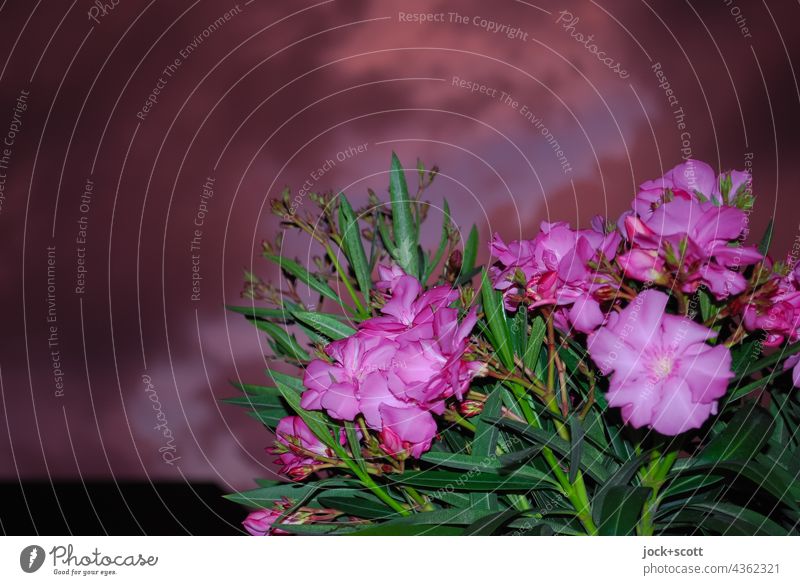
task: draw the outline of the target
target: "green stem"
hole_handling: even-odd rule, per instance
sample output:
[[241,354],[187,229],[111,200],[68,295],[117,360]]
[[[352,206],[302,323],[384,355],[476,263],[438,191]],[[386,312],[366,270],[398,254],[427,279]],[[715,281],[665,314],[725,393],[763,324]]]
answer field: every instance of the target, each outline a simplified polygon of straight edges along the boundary
[[377,484],[368,471],[361,468],[337,441],[334,441],[329,444],[334,451],[355,476],[381,500],[403,516],[409,516],[410,512],[397,501],[388,494]]
[[370,489],[376,496],[393,509],[405,517],[410,515],[409,511],[393,498],[386,493],[374,480],[369,474],[361,471],[361,469],[356,466],[352,466],[350,470],[357,475],[364,485]]
[[[552,450],[544,445],[542,449],[542,454],[547,462],[559,483],[575,509],[578,517],[588,534],[593,535],[597,534],[597,527],[592,519],[591,509],[582,475],[579,471],[575,483],[571,484],[568,477],[561,468],[559,463]],[[519,403],[528,424],[535,428],[541,428],[538,418],[528,403],[523,389],[512,386],[512,390]],[[556,412],[560,412],[556,404],[555,406]],[[570,440],[567,432],[566,440]]]
[[659,492],[664,483],[669,472],[677,459],[678,453],[677,447],[662,456],[656,449],[653,454],[653,459],[644,477],[642,484],[646,487],[650,487],[652,490],[644,505],[638,531],[639,535],[644,536],[651,536],[654,534],[655,524],[654,519],[659,503]]
[[414,488],[410,486],[405,486],[404,488],[406,492],[416,504],[420,506],[423,511],[432,511],[435,509],[426,498],[422,495]]

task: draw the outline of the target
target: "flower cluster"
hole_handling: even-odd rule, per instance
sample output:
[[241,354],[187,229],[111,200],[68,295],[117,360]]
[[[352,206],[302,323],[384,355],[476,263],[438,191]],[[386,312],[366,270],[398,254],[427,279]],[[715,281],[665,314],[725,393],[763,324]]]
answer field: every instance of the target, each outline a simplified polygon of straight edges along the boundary
[[[735,171],[717,176],[707,164],[690,159],[659,178],[642,184],[630,208],[614,223],[595,217],[591,229],[574,230],[564,223],[543,223],[537,237],[505,244],[496,234],[490,248],[497,261],[490,271],[494,287],[502,292],[506,308],[513,311],[523,304],[531,311],[547,306],[557,327],[589,334],[589,353],[604,375],[613,372],[608,395],[609,405],[621,407],[624,420],[636,427],[647,426],[663,434],[674,435],[699,426],[715,411],[732,375],[730,350],[722,345],[707,345],[718,334],[684,314],[667,316],[669,295],[648,288],[655,286],[667,288],[678,301],[678,313],[686,313],[686,294],[695,294],[702,285],[719,301],[745,292],[749,284],[739,269],[764,260],[756,248],[743,246],[740,239],[747,233],[747,213],[753,201],[749,174]],[[800,300],[794,280],[785,279],[774,286],[775,293],[761,305],[752,305],[745,317],[748,327],[769,329],[779,344],[795,322],[786,322]],[[776,311],[775,302],[786,301],[777,311],[781,315],[770,329],[763,321]],[[633,283],[644,283],[644,291],[638,293]]]
[[432,414],[443,414],[446,400],[453,396],[460,400],[482,364],[464,359],[469,335],[477,319],[473,308],[460,323],[457,309],[449,307],[457,298],[458,292],[447,286],[435,287],[423,292],[419,280],[395,268],[380,267],[381,280],[377,286],[389,296],[379,316],[362,322],[354,335],[331,343],[325,349],[328,359],[313,360],[306,369],[303,382],[307,390],[302,394],[301,407],[311,410],[323,410],[336,419],[350,421],[361,415],[369,428],[378,432],[383,450],[393,456],[418,456],[429,449],[438,429]]
[[606,232],[606,222],[598,216],[593,223],[593,229],[573,230],[564,222],[543,222],[538,236],[532,240],[515,241],[508,245],[496,234],[491,243],[491,254],[498,259],[498,264],[490,268],[490,274],[495,288],[503,292],[504,303],[507,309],[514,310],[523,302],[530,310],[547,305],[557,309],[556,314],[562,323],[569,323],[578,331],[590,333],[604,321],[598,300],[614,294],[616,282],[603,268],[614,260],[621,238],[615,231]]
[[[771,276],[765,285],[749,298],[743,312],[744,326],[750,331],[762,330],[766,333],[762,345],[767,348],[774,348],[787,341],[796,343],[800,338],[800,264],[796,264],[792,270],[786,270],[786,274],[776,273]],[[793,368],[793,381],[795,386],[800,387],[800,354],[789,357],[785,364],[786,369]]]
[[282,518],[293,506],[292,502],[285,497],[274,502],[273,507],[255,510],[248,515],[242,523],[247,532],[254,536],[287,535],[291,533],[274,526],[275,524],[284,525],[298,525],[322,522],[330,522],[343,514],[338,510],[318,508],[302,507]]
[[747,214],[742,210],[751,204],[749,174],[736,172],[716,176],[709,165],[694,160],[690,160],[670,171],[660,179],[642,184],[630,210],[621,216],[618,226],[631,247],[618,258],[625,275],[641,282],[651,282],[677,287],[684,293],[693,293],[703,284],[720,300],[744,291],[747,283],[737,269],[759,262],[763,258],[755,248],[740,246],[740,238],[747,230]]
[[[276,428],[276,446],[269,450],[280,457],[274,462],[282,464],[280,472],[287,475],[295,480],[301,480],[314,472],[326,467],[328,462],[336,456],[332,450],[313,434],[301,417],[297,416],[289,416],[280,420]],[[343,428],[340,432],[340,443],[346,446],[347,440]]]

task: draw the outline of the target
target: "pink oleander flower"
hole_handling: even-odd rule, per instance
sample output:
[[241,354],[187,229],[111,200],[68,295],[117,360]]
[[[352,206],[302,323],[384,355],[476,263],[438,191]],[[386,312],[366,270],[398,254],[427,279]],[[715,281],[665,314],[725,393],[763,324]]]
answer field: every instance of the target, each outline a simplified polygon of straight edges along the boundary
[[392,294],[382,309],[382,315],[362,322],[354,335],[327,345],[326,352],[332,361],[317,359],[308,364],[304,377],[305,391],[300,400],[304,409],[325,410],[335,419],[352,420],[361,413],[370,428],[379,432],[384,449],[391,454],[408,453],[416,458],[429,449],[437,429],[433,414],[443,414],[446,399],[454,396],[460,400],[473,377],[480,371],[482,364],[464,359],[469,335],[477,320],[474,309],[459,323],[457,309],[448,307],[457,297],[457,292],[443,285],[423,292],[420,283],[411,276],[392,273],[386,268],[383,272]]
[[572,230],[566,222],[542,222],[540,232],[534,240],[515,241],[507,244],[495,233],[490,250],[498,262],[488,270],[494,288],[503,292],[504,306],[514,312],[522,301],[531,309],[546,305],[565,308],[558,317],[579,331],[590,333],[602,323],[604,317],[595,295],[600,289],[615,288],[616,282],[597,266],[602,260],[614,260],[621,238],[617,232],[605,232],[605,220],[596,217],[592,222],[593,228],[586,230]]
[[388,266],[381,264],[378,267],[379,280],[375,284],[376,289],[382,292],[390,292],[401,277],[405,276],[405,272],[396,264],[392,264]]
[[742,312],[743,322],[746,329],[750,331],[763,330],[767,335],[763,342],[763,347],[776,347],[787,341],[794,342],[800,339],[800,263],[793,271],[785,276],[776,275],[749,299]]
[[[333,451],[318,439],[299,416],[288,416],[280,420],[276,428],[276,441],[279,445],[277,449],[271,449],[272,452],[279,454],[279,458],[274,462],[282,465],[280,472],[290,477],[296,481],[302,480],[317,469],[323,463],[313,456],[316,455],[325,458],[335,458]],[[342,445],[348,444],[343,429],[340,433],[340,441]]]
[[[289,499],[284,497],[273,502],[273,508],[261,509],[250,512],[242,523],[247,532],[254,536],[283,535],[291,535],[291,533],[273,526],[283,513],[290,509],[294,505]],[[341,515],[341,511],[325,508],[318,508],[302,507],[280,521],[280,525],[294,525],[309,524],[317,522],[329,522]]]
[[305,371],[303,382],[306,389],[301,398],[301,406],[308,410],[325,410],[333,417],[342,420],[352,421],[360,411],[359,401],[361,384],[371,375],[377,375],[392,369],[392,360],[398,348],[398,343],[373,335],[356,334],[334,342],[326,346],[326,352],[333,362],[317,359],[310,362]]
[[380,434],[381,446],[390,455],[397,456],[407,452],[413,457],[417,458],[430,449],[432,442],[437,430],[435,421],[429,412],[417,407],[394,407],[382,403],[380,410],[382,421],[382,429]]
[[272,525],[281,515],[283,511],[268,509],[261,509],[251,512],[242,523],[244,527],[250,535],[255,536],[280,535],[287,535],[288,533],[272,526]]
[[436,312],[450,306],[458,297],[458,292],[447,286],[438,286],[422,293],[422,286],[416,278],[405,274],[392,280],[391,297],[381,309],[382,316],[372,318],[360,324],[360,329],[375,332],[379,337],[396,339],[400,336],[407,340],[429,338],[433,338],[433,317]]
[[619,228],[630,244],[630,250],[620,256],[619,262],[626,276],[644,282],[651,281],[661,284],[668,282],[668,273],[676,272],[682,292],[695,292],[702,283],[720,300],[745,291],[747,282],[737,269],[759,262],[764,257],[753,247],[740,246],[739,238],[747,230],[747,214],[741,209],[727,204],[730,195],[735,193],[738,201],[749,191],[749,177],[747,173],[734,172],[716,177],[709,166],[698,161],[689,160],[671,170],[660,179],[643,183],[632,205],[632,210],[623,214],[618,223]]
[[648,290],[641,293],[620,312],[612,314],[605,325],[588,337],[588,352],[605,376],[612,373],[607,398],[610,406],[620,407],[624,421],[636,428],[647,426],[664,435],[675,435],[701,426],[712,414],[717,414],[717,400],[723,396],[732,377],[730,351],[724,345],[710,346],[705,342],[716,335],[713,331],[682,316],[665,314],[665,310],[669,297],[660,291]]

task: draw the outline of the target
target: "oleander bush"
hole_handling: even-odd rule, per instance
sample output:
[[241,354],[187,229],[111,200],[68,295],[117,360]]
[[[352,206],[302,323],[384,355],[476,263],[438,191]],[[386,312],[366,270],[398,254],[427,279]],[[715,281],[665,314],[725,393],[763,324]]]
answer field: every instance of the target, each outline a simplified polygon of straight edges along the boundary
[[392,155],[387,202],[370,190],[367,205],[355,209],[343,193],[309,194],[307,202],[286,191],[271,206],[285,228],[307,238],[311,261],[305,263],[282,254],[281,239],[263,244],[263,259],[280,267],[280,282],[267,282],[247,272],[243,306],[231,307],[264,333],[272,353],[264,380],[236,385],[242,394],[227,401],[243,407],[274,436],[273,452],[285,481],[261,480],[255,489],[227,496],[253,509],[243,523],[250,534],[474,535],[797,534],[800,515],[799,387],[800,383],[800,269],[791,256],[783,263],[769,257],[771,226],[755,247],[747,242],[749,213],[755,201],[749,174],[740,171],[717,174],[705,163],[689,159],[659,178],[642,184],[631,205],[616,219],[595,217],[588,228],[576,229],[563,222],[544,222],[531,239],[505,243],[497,234],[490,240],[491,264],[478,267],[479,230],[459,231],[445,200],[439,239],[430,249],[421,242],[421,226],[434,208],[424,200],[438,169],[407,170]]

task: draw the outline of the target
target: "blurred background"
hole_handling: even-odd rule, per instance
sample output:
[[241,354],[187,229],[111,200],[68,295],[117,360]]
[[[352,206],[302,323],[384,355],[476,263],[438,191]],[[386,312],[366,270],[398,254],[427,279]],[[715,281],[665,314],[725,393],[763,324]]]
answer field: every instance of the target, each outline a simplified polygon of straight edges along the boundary
[[[218,402],[237,393],[230,380],[263,383],[268,348],[255,329],[223,306],[240,302],[244,269],[273,280],[277,271],[259,257],[261,241],[276,236],[280,223],[269,212],[269,199],[290,186],[302,212],[309,191],[344,190],[355,204],[365,203],[368,186],[385,196],[391,150],[411,169],[419,158],[442,172],[428,193],[432,244],[445,197],[464,232],[477,223],[484,243],[494,231],[509,239],[532,237],[542,219],[565,220],[585,228],[595,213],[615,217],[626,209],[637,185],[692,157],[718,168],[752,170],[757,202],[751,217],[752,240],[758,240],[771,217],[775,219],[774,257],[785,255],[798,239],[799,119],[797,4],[792,2],[552,1],[241,1],[77,0],[60,3],[4,0],[0,6],[0,229],[3,321],[0,345],[0,529],[7,533],[236,533],[243,511],[219,497],[225,492],[252,487],[254,477],[273,477],[268,434],[244,410]],[[305,240],[287,237],[285,254],[307,260],[314,252]]]

